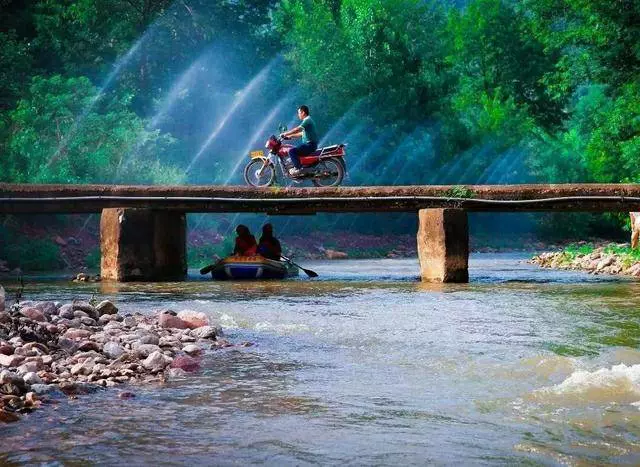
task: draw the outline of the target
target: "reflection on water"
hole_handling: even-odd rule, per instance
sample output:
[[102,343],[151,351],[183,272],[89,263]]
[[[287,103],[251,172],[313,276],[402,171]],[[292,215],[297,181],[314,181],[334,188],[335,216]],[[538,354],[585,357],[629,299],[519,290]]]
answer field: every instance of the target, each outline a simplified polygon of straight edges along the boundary
[[254,342],[252,347],[208,351],[199,374],[155,386],[123,388],[137,393],[135,399],[119,400],[116,389],[72,400],[58,400],[17,424],[1,426],[0,463],[58,462],[62,463],[207,464],[251,463],[298,464],[552,463],[638,463],[640,456],[640,320],[638,283],[627,279],[539,269],[521,262],[523,255],[479,255],[471,259],[470,284],[435,284],[418,282],[416,260],[384,260],[303,263],[320,274],[319,280],[299,279],[273,282],[215,283],[195,276],[187,283],[137,284],[76,284],[55,280],[27,282],[25,296],[33,299],[114,298],[124,312],[154,312],[162,308],[201,310],[223,326],[229,340]]

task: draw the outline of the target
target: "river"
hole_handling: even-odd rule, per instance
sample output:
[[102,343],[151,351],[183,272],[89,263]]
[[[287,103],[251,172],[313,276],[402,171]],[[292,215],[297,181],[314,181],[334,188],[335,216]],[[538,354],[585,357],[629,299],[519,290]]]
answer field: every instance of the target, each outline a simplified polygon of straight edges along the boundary
[[[626,278],[597,276],[576,272],[544,270],[524,263],[525,254],[477,254],[470,259],[470,284],[426,284],[418,281],[418,260],[392,259],[303,263],[320,274],[319,279],[255,283],[214,283],[193,278],[190,282],[155,284],[75,284],[49,278],[28,282],[24,295],[29,299],[111,298],[124,311],[151,313],[162,308],[202,310],[222,326],[230,342],[254,344],[207,352],[200,373],[161,385],[116,388],[72,399],[58,399],[11,425],[0,425],[0,463],[99,464],[201,464],[232,465],[258,463],[285,465],[334,464],[563,464],[640,463],[640,284]],[[125,388],[137,397],[123,401],[116,395]]]

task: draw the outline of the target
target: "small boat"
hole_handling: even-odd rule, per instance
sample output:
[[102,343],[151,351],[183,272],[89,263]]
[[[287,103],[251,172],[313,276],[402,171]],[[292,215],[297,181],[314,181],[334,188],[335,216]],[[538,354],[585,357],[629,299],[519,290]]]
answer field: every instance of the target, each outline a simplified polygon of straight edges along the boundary
[[214,280],[233,280],[256,279],[283,279],[289,277],[296,277],[299,273],[299,268],[286,261],[279,261],[268,259],[259,255],[254,256],[230,256],[221,260],[212,267],[211,273]]

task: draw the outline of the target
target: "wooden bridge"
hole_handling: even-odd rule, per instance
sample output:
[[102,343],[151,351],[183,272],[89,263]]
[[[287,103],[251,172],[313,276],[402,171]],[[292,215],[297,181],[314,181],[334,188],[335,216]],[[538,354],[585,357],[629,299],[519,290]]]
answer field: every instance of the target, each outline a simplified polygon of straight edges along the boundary
[[619,212],[640,211],[640,185],[632,184],[496,185],[305,188],[270,188],[260,189],[232,186],[145,186],[0,184],[0,214],[71,213],[101,213],[101,271],[103,278],[122,281],[133,280],[182,280],[186,275],[186,213],[252,212],[279,215],[313,214],[321,212],[415,212],[419,215],[418,250],[423,281],[468,282],[468,234],[467,211],[521,212],[526,211],[562,211]]

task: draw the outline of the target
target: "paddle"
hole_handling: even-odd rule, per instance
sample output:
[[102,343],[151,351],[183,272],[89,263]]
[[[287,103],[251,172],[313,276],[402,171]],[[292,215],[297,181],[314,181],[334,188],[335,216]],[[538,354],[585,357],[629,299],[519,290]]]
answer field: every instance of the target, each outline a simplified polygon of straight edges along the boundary
[[313,278],[318,277],[318,274],[312,270],[304,268],[294,262],[289,258],[281,254],[281,258],[286,261],[302,270],[303,271],[309,276],[307,277]]
[[200,269],[200,274],[202,274],[203,275],[208,273],[218,265],[224,258],[220,258],[222,259],[218,259],[214,264],[211,264]]

